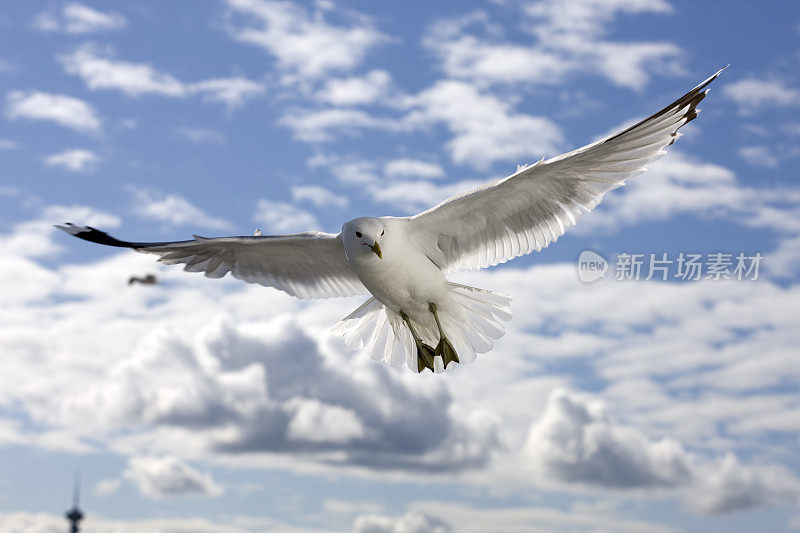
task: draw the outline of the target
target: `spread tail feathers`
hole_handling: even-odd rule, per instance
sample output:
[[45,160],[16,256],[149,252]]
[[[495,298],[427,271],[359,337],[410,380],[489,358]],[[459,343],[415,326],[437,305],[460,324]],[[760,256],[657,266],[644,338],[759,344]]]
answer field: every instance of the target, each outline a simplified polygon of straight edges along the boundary
[[[445,333],[457,353],[461,363],[473,362],[478,353],[485,353],[492,348],[494,340],[498,339],[506,332],[500,321],[508,321],[513,316],[509,308],[511,298],[498,293],[458,284],[449,283],[451,294],[461,306],[463,313],[460,318],[444,314],[440,316]],[[399,366],[405,362],[412,371],[418,372],[417,350],[411,334],[400,315],[388,309],[373,297],[368,300],[334,327],[333,332],[343,338],[347,346],[355,350],[365,350],[374,360],[383,361],[392,366]],[[436,373],[445,370],[441,358],[436,357],[435,366]],[[432,337],[429,341],[436,345]],[[432,333],[426,333],[425,338]]]

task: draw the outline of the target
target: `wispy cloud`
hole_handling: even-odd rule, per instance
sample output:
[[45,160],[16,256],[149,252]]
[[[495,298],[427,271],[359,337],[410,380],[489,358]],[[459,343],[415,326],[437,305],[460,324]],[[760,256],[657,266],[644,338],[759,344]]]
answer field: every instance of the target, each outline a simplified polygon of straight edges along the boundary
[[593,72],[621,86],[639,90],[644,87],[653,75],[665,72],[676,73],[680,71],[680,48],[673,43],[643,41],[623,42],[607,40],[617,16],[649,13],[665,15],[673,12],[670,4],[662,0],[650,2],[595,2],[547,0],[522,4],[521,11],[525,21],[524,28],[535,40],[528,45],[508,40],[500,25],[494,23],[486,13],[478,11],[463,16],[442,20],[432,26],[430,34],[425,40],[425,46],[440,58],[442,68],[448,76],[484,84],[504,84],[522,82],[529,84],[552,85],[559,83],[569,74]]
[[315,230],[319,230],[319,223],[314,215],[309,212],[290,203],[267,200],[262,199],[257,202],[256,211],[252,218],[262,228],[269,232],[276,233],[291,233]]
[[7,94],[5,112],[7,119],[22,119],[42,121],[49,121],[68,128],[84,133],[96,133],[101,130],[102,122],[96,110],[87,102],[64,94],[53,94],[36,91],[12,91]]
[[365,105],[374,103],[386,97],[391,92],[392,79],[390,74],[384,70],[373,70],[362,76],[329,79],[318,92],[316,98],[321,101],[339,106]]
[[408,158],[399,158],[386,162],[383,169],[386,176],[393,179],[400,178],[412,178],[435,179],[441,178],[445,175],[444,170],[439,164],[423,160]]
[[192,143],[201,143],[224,144],[226,140],[225,136],[220,132],[214,129],[209,128],[189,127],[181,127],[178,131],[181,136]]
[[84,172],[88,172],[94,169],[100,160],[99,156],[90,150],[82,149],[73,149],[50,155],[45,158],[45,164],[50,167],[60,167],[71,172],[79,173]]
[[15,150],[19,148],[19,144],[15,141],[11,139],[4,138],[0,138],[0,150]]
[[345,208],[348,204],[348,200],[346,196],[338,195],[329,190],[324,187],[315,185],[309,185],[305,186],[297,186],[292,188],[292,197],[295,202],[307,201],[317,207],[332,207]]
[[182,81],[167,73],[160,71],[149,64],[124,61],[113,59],[110,53],[101,53],[95,45],[85,44],[70,54],[59,56],[59,60],[67,73],[80,77],[90,90],[118,90],[129,96],[137,97],[147,95],[156,95],[168,97],[183,98],[197,94],[207,101],[225,104],[230,110],[242,105],[265,90],[262,84],[242,77],[214,78],[191,83]]
[[60,11],[48,10],[38,15],[33,22],[34,28],[46,32],[59,31],[74,34],[84,34],[118,30],[123,29],[127,23],[125,18],[117,13],[102,12],[82,4],[73,2],[64,5]]
[[795,106],[800,102],[800,90],[791,87],[784,81],[777,79],[746,78],[732,83],[726,84],[722,89],[723,94],[736,103],[740,114],[747,115],[752,115],[760,111],[772,108]]
[[132,207],[134,213],[144,219],[154,220],[175,226],[191,224],[202,227],[223,230],[230,229],[231,225],[227,220],[210,216],[183,197],[177,194],[168,194],[152,189],[145,189],[129,186],[128,190],[132,195],[133,202]]

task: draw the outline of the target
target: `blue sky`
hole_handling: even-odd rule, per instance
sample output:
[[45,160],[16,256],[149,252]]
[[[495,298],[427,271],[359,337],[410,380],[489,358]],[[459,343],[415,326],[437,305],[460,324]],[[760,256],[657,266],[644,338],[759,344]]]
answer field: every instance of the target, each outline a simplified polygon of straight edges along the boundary
[[[82,471],[86,531],[644,531],[791,531],[800,528],[800,410],[797,318],[800,308],[800,191],[796,179],[800,158],[800,9],[795,2],[566,1],[398,2],[228,0],[217,2],[5,2],[0,14],[0,243],[5,251],[0,258],[0,530],[62,532],[74,471]],[[191,236],[337,230],[357,215],[410,215],[486,180],[507,176],[519,165],[576,148],[658,110],[729,62],[682,139],[645,174],[616,190],[553,246],[488,271],[458,274],[456,280],[514,295],[514,318],[492,352],[445,375],[415,375],[349,351],[329,328],[361,303],[359,298],[303,302],[271,289],[230,279],[210,280],[158,264],[150,257],[74,241],[51,227],[66,221],[97,226],[128,240],[178,240]],[[588,248],[613,261],[620,253],[761,253],[757,281],[601,281],[585,285],[577,277],[577,256]],[[153,272],[161,279],[157,286],[126,286],[128,277]]]

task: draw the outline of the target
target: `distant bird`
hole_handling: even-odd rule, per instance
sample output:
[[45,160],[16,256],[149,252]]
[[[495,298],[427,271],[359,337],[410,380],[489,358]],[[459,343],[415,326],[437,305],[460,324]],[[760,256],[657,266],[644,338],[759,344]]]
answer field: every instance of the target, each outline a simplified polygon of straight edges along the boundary
[[605,193],[624,184],[625,180],[646,170],[646,165],[662,156],[679,135],[678,129],[697,116],[697,106],[707,93],[706,87],[718,77],[723,68],[683,96],[651,116],[617,134],[568,153],[518,169],[514,174],[451,198],[433,208],[410,217],[360,217],[345,223],[340,234],[311,232],[288,235],[205,238],[173,242],[124,242],[96,229],[69,224],[57,227],[84,240],[156,254],[167,264],[185,263],[185,270],[219,279],[229,272],[241,280],[274,287],[301,298],[342,297],[369,293],[373,296],[335,327],[350,348],[365,348],[373,357],[395,366],[405,361],[413,371],[443,371],[450,363],[469,362],[490,349],[505,331],[499,320],[510,320],[510,297],[447,281],[445,273],[489,267],[538,250],[557,240],[581,215],[599,205]]
[[156,284],[158,280],[156,276],[152,274],[148,274],[143,277],[131,276],[128,281],[128,285],[132,285],[138,283],[147,285],[151,285]]

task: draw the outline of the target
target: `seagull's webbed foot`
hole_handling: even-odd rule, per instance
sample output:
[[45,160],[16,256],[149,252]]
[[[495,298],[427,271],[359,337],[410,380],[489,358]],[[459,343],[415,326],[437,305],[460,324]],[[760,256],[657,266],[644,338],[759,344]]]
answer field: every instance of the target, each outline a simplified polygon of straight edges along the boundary
[[455,349],[445,335],[438,317],[436,305],[431,301],[429,304],[429,310],[434,316],[440,336],[440,340],[434,351],[435,355],[441,357],[443,362],[444,368],[446,368],[450,362],[460,363],[459,358]]
[[408,315],[401,310],[401,317],[406,324],[410,331],[417,347],[418,368],[418,372],[422,372],[425,368],[429,368],[434,373],[434,358],[435,356],[434,349],[421,341],[411,325]]

